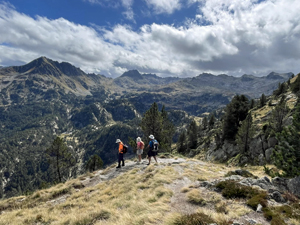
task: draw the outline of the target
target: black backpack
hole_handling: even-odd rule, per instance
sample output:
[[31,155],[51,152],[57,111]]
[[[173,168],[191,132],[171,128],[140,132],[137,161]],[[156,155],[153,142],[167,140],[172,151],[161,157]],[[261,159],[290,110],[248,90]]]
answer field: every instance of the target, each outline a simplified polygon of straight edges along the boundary
[[151,151],[157,152],[158,150],[158,141],[157,140],[153,140],[153,150]]
[[123,144],[123,154],[127,153],[128,149],[128,146],[125,144]]

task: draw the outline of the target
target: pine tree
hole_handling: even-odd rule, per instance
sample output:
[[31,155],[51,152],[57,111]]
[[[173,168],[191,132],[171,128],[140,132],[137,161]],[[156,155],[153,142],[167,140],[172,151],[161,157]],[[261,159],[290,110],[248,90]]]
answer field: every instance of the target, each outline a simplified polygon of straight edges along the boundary
[[204,117],[202,121],[202,126],[203,130],[206,130],[208,126],[208,122],[207,117]]
[[242,121],[242,123],[238,130],[238,132],[236,136],[236,141],[240,149],[240,152],[241,154],[249,156],[249,146],[250,142],[253,137],[255,133],[255,127],[253,126],[252,117],[251,113],[249,113],[244,121]]
[[164,106],[162,107],[162,111],[160,112],[156,103],[154,102],[148,111],[147,111],[142,119],[141,124],[140,124],[143,132],[146,136],[147,138],[151,133],[155,137],[160,144],[161,148],[167,150],[171,150],[171,146],[172,140],[175,130],[174,126],[168,118],[168,116],[167,111],[166,111]]
[[285,117],[289,111],[289,109],[287,105],[286,104],[285,98],[283,95],[281,99],[279,102],[276,106],[274,110],[272,112],[272,116],[270,120],[270,127],[276,132],[281,132],[283,129],[283,121]]
[[197,146],[197,132],[198,128],[196,122],[193,120],[192,120],[188,128],[187,134],[188,136],[188,148],[193,149],[195,149]]
[[255,106],[255,100],[253,99],[251,99],[250,105],[250,109],[254,108]]
[[99,156],[95,154],[94,156],[93,154],[92,158],[91,156],[86,165],[86,169],[91,172],[92,170],[92,172],[99,169],[103,167],[103,160]]
[[262,107],[266,105],[267,99],[265,95],[264,96],[264,92],[261,96],[260,101],[260,107]]
[[211,114],[208,125],[210,130],[211,129],[212,129],[215,123],[215,118],[214,114]]
[[[149,110],[147,111],[142,119],[141,123],[141,127],[143,132],[147,137],[151,134],[155,137],[159,139],[160,139],[162,128],[162,118],[161,114],[158,109],[158,106],[155,101],[151,106]],[[158,140],[159,142],[161,141],[159,140]]]
[[67,147],[62,138],[58,137],[56,137],[51,146],[51,147],[46,150],[46,155],[48,156],[49,162],[55,169],[58,181],[61,183],[64,175],[68,175],[68,169],[75,164],[75,160],[69,148]]
[[247,98],[243,95],[239,96],[240,95],[236,95],[232,100],[226,107],[225,110],[225,114],[223,118],[223,140],[235,140],[235,137],[238,131],[239,125],[240,127],[240,122],[244,120],[247,116],[249,108],[249,102]]
[[276,136],[278,143],[275,147],[273,158],[276,166],[284,171],[283,176],[292,177],[300,175],[300,105],[299,102],[293,116],[293,122],[292,126],[286,127],[280,132],[277,133]]
[[185,131],[181,133],[178,140],[177,145],[177,150],[179,153],[183,153],[187,150],[186,137],[186,133]]
[[162,121],[161,136],[160,138],[161,142],[161,147],[167,150],[167,151],[171,151],[172,138],[175,132],[175,128],[172,122],[169,120],[167,110],[166,112],[165,107],[163,104],[161,112]]

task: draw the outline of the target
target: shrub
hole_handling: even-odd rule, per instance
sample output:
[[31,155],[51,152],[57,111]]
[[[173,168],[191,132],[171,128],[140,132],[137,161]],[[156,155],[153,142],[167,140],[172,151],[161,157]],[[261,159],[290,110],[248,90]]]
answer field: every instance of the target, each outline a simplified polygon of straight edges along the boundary
[[250,171],[244,170],[238,170],[234,171],[230,171],[224,176],[227,177],[234,175],[238,175],[248,178],[248,177],[257,179],[258,177],[249,172]]
[[213,223],[215,223],[215,221],[209,216],[203,213],[197,212],[199,213],[195,213],[188,215],[183,215],[175,220],[172,224],[173,225],[205,225]]
[[258,204],[260,204],[264,207],[267,207],[267,193],[263,192],[260,193],[256,195],[255,195],[247,201],[247,205],[254,209],[255,211],[257,208]]
[[216,187],[222,189],[222,195],[227,198],[252,198],[254,195],[259,194],[259,191],[250,187],[246,186],[244,186],[233,181],[222,181],[217,184],[216,183]]
[[53,192],[52,194],[52,198],[55,198],[65,194],[67,194],[71,192],[71,188],[69,187],[65,188],[64,188]]

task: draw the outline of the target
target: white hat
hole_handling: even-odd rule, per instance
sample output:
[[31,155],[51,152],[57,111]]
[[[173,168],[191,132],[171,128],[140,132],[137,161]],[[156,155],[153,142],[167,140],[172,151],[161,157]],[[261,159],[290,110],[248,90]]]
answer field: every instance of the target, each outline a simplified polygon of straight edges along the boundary
[[154,139],[154,135],[153,137],[152,133],[149,137],[150,139]]
[[136,141],[139,142],[141,142],[141,138],[139,137],[137,137]]
[[119,139],[117,139],[116,142],[117,143],[121,142],[121,140]]

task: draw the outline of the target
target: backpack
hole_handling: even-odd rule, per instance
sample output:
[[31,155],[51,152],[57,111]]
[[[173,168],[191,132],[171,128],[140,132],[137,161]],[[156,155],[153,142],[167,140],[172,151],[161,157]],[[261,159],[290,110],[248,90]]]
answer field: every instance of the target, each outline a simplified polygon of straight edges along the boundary
[[144,142],[142,140],[140,143],[140,149],[144,149]]
[[151,151],[157,152],[158,150],[158,144],[159,144],[157,140],[153,140],[153,150]]
[[128,149],[128,146],[125,144],[123,144],[123,154],[127,153]]

